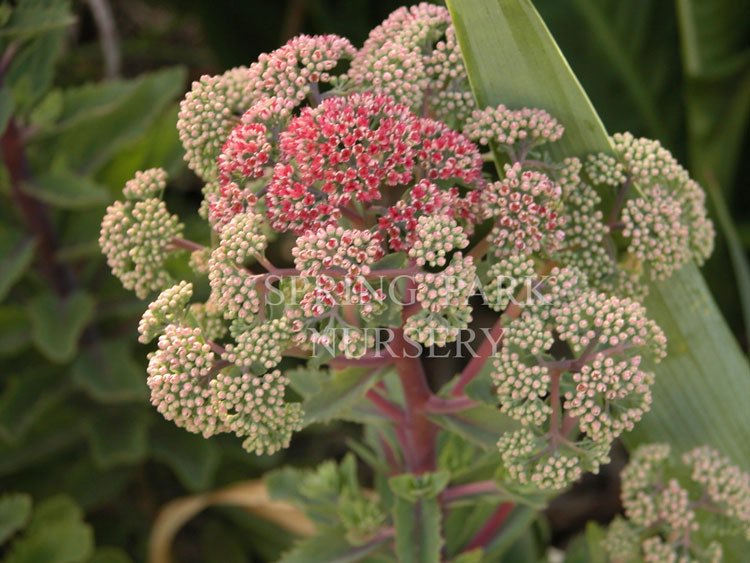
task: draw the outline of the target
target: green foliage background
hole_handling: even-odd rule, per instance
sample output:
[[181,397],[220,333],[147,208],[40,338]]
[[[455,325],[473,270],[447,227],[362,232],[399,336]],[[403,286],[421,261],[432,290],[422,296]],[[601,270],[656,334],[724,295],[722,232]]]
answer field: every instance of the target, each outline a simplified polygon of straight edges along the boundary
[[[170,499],[257,476],[283,462],[310,464],[342,453],[349,428],[333,425],[311,431],[328,435],[323,441],[310,434],[296,439],[290,452],[266,460],[249,457],[233,439],[204,440],[167,424],[148,404],[145,382],[145,348],[136,343],[136,325],[143,306],[109,275],[96,243],[102,211],[136,170],[161,165],[173,175],[168,204],[184,218],[195,217],[201,186],[185,169],[175,128],[177,102],[195,77],[251,61],[298,32],[343,34],[359,46],[371,28],[402,3],[396,0],[287,0],[282,2],[218,0],[111,0],[123,58],[122,79],[101,80],[103,68],[96,27],[85,1],[25,0],[0,4],[0,48],[14,55],[1,60],[0,125],[3,132],[3,166],[0,176],[0,478],[0,499],[0,558],[7,561],[143,561],[150,527],[160,507]],[[750,197],[746,189],[750,166],[747,129],[750,104],[750,0],[630,0],[538,0],[534,2],[610,132],[625,130],[659,139],[686,164],[709,192],[721,233],[719,248],[704,270],[714,295],[741,344],[746,347],[750,308],[750,272],[746,256],[750,241]],[[189,525],[177,541],[178,561],[267,561],[289,546],[288,535],[240,510],[212,509]]]

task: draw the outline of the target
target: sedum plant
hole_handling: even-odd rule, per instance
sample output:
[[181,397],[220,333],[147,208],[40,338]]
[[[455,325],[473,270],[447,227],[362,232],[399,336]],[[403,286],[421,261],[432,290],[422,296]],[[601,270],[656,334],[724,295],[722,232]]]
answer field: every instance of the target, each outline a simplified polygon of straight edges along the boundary
[[[623,134],[613,135],[611,152],[559,159],[554,150],[566,127],[542,108],[476,105],[448,10],[426,3],[396,11],[372,31],[360,50],[339,36],[299,36],[249,65],[197,80],[182,102],[177,125],[188,166],[204,181],[203,234],[191,241],[162,198],[168,181],[162,168],[145,169],[129,181],[102,221],[100,245],[114,275],[140,298],[154,296],[139,324],[139,341],[156,345],[148,357],[148,385],[153,406],[176,426],[208,438],[225,432],[237,436],[248,452],[264,456],[288,447],[298,431],[311,424],[339,418],[364,424],[363,440],[349,443],[353,452],[370,467],[370,488],[361,483],[353,456],[309,470],[282,469],[267,478],[272,495],[297,503],[316,525],[319,534],[300,543],[283,560],[496,561],[524,528],[528,513],[608,461],[612,442],[635,427],[652,405],[655,374],[647,367],[667,356],[667,338],[642,305],[650,280],[665,280],[687,263],[701,263],[711,254],[714,233],[701,188],[659,142]],[[450,381],[426,369],[422,358],[446,355],[470,358]],[[188,263],[195,276],[178,280],[173,255]],[[479,328],[477,312],[490,310],[495,325]],[[497,175],[484,164],[495,159]]]

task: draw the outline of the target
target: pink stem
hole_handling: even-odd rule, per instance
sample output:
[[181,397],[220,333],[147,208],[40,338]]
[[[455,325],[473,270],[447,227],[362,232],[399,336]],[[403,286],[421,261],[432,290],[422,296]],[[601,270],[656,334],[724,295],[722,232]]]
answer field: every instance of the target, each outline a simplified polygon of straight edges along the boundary
[[498,492],[498,488],[494,481],[489,480],[485,481],[480,481],[467,484],[453,486],[446,489],[442,494],[442,501],[447,504],[464,498],[484,495]]
[[493,348],[498,344],[503,333],[502,322],[502,316],[492,328],[489,334],[482,343],[477,352],[477,356],[472,358],[461,373],[457,382],[451,392],[452,396],[459,396],[463,395],[465,387],[479,374],[493,352],[497,352]]
[[426,405],[432,395],[431,391],[427,384],[426,376],[423,367],[419,358],[411,357],[404,353],[406,343],[403,333],[403,329],[396,329],[393,344],[397,350],[394,362],[403,390],[405,402],[405,418],[403,426],[403,437],[406,441],[402,446],[404,453],[411,453],[407,457],[408,470],[415,473],[422,473],[434,470],[436,465],[436,451],[437,427],[426,416]]
[[500,505],[493,514],[467,545],[464,551],[468,552],[479,547],[486,546],[497,534],[516,505],[512,503],[507,502]]
[[187,250],[192,252],[202,250],[206,247],[205,246],[190,240],[179,237],[173,237],[169,243],[176,249],[182,249]]
[[373,389],[370,389],[366,394],[367,399],[383,414],[397,424],[403,424],[405,418],[405,414],[403,410]]
[[453,413],[467,410],[477,405],[477,403],[468,397],[459,397],[451,399],[445,399],[434,395],[430,397],[425,406],[425,411],[431,413],[439,414],[440,413]]

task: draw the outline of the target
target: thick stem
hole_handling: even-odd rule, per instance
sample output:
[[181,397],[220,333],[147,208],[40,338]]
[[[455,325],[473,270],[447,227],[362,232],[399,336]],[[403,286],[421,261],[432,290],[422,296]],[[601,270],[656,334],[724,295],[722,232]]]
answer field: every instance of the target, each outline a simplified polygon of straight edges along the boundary
[[426,376],[421,362],[418,357],[411,357],[407,352],[402,328],[395,331],[393,346],[396,351],[394,362],[403,390],[405,405],[405,416],[403,431],[406,443],[401,445],[405,448],[404,455],[407,461],[408,470],[414,473],[422,473],[434,470],[436,463],[436,449],[437,427],[426,416],[427,403],[432,395],[431,391],[427,384]]

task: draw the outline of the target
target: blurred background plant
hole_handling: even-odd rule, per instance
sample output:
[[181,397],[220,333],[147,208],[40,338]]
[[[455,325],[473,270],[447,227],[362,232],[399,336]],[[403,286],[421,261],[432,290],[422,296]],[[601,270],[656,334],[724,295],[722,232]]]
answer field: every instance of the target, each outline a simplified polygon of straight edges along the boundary
[[[171,499],[250,479],[281,463],[313,465],[327,457],[340,457],[351,428],[340,425],[309,431],[330,434],[329,441],[296,439],[291,450],[271,458],[248,456],[233,439],[208,441],[177,429],[147,404],[144,352],[136,344],[136,325],[143,306],[109,275],[96,242],[102,212],[136,170],[162,165],[170,173],[169,207],[183,217],[197,217],[201,184],[185,169],[175,127],[177,103],[194,78],[251,61],[298,33],[339,33],[360,46],[369,30],[403,2],[395,0],[301,0],[237,2],[233,0],[23,0],[0,5],[0,123],[3,161],[0,188],[4,202],[0,214],[0,491],[21,491],[0,498],[0,553],[10,561],[124,561],[145,559],[150,528],[160,508]],[[746,263],[750,239],[750,196],[744,188],[749,172],[747,124],[750,107],[750,0],[678,0],[671,2],[596,0],[538,0],[534,1],[610,131],[626,130],[661,140],[709,191],[721,236],[718,249],[703,271],[738,340],[746,348],[750,313],[750,269]],[[239,508],[213,508],[187,523],[175,542],[176,561],[264,561],[274,559],[291,541],[287,532]],[[554,540],[563,541],[589,517],[609,518],[618,504],[614,487],[600,494],[589,486],[562,498],[549,513]]]

